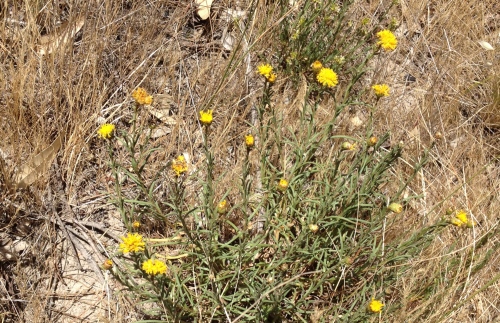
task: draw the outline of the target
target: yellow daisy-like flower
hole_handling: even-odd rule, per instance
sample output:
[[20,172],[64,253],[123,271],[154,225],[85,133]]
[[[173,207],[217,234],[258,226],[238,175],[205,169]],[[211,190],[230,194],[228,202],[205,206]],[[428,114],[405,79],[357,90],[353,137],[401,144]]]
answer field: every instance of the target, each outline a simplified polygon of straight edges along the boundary
[[139,229],[141,225],[142,224],[138,221],[134,221],[132,224],[132,227],[136,229]]
[[115,126],[112,124],[104,124],[99,128],[98,133],[99,137],[103,139],[110,139],[112,138],[114,134]]
[[403,206],[401,204],[392,202],[394,203],[392,203],[389,204],[388,209],[395,213],[401,213],[403,209]]
[[144,272],[148,274],[153,276],[161,274],[165,274],[167,270],[167,268],[166,264],[162,261],[154,259],[148,259],[142,264],[142,268]]
[[150,105],[151,105],[153,101],[153,97],[143,88],[140,87],[138,88],[132,92],[132,96],[136,102],[140,105],[145,105],[143,104]]
[[199,119],[202,124],[207,126],[211,124],[213,119],[213,110],[209,110],[211,109],[204,111],[203,110],[198,113],[200,113],[200,117]]
[[188,166],[186,161],[183,155],[181,155],[176,158],[176,159],[173,160],[172,165],[172,170],[177,174],[175,175],[179,176],[184,173],[188,170]]
[[372,299],[368,305],[368,310],[373,313],[378,313],[382,311],[382,309],[385,305],[380,301],[373,298]]
[[138,252],[144,251],[145,247],[145,243],[143,242],[143,238],[140,234],[136,233],[131,234],[129,233],[128,232],[127,237],[122,237],[123,243],[120,243],[119,248],[119,250],[123,252],[123,253]]
[[263,76],[267,79],[270,77],[273,71],[273,67],[269,64],[262,64],[258,66],[258,73]]
[[286,191],[287,187],[288,189],[289,184],[287,180],[283,178],[281,179],[280,180],[278,184],[278,190],[280,190],[282,192]]
[[469,228],[474,227],[476,224],[473,220],[468,217],[466,212],[463,210],[459,210],[456,214],[450,221],[452,224],[459,227],[466,226]]
[[249,148],[253,148],[255,144],[255,139],[253,135],[251,134],[249,134],[245,136],[245,143],[248,149]]
[[319,73],[320,71],[323,67],[322,63],[320,61],[316,61],[311,64],[311,69],[312,69],[314,73]]
[[338,83],[338,79],[337,75],[332,69],[328,68],[321,68],[319,72],[316,77],[317,81],[322,85],[326,87],[332,88],[336,86]]
[[394,34],[389,30],[382,30],[376,34],[379,40],[377,43],[377,45],[381,46],[384,50],[389,51],[396,49],[398,42]]
[[373,89],[376,96],[380,98],[380,97],[384,97],[389,96],[390,87],[386,84],[375,84],[377,85],[373,85],[372,88]]

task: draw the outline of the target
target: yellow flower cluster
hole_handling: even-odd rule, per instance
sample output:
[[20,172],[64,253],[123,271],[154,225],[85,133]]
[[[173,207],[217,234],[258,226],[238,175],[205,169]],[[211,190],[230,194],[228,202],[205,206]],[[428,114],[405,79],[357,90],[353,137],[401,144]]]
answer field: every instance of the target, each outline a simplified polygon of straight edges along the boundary
[[143,242],[143,238],[140,234],[136,233],[132,234],[128,233],[126,237],[122,237],[123,242],[119,244],[119,250],[124,253],[137,252],[139,252],[144,251],[145,247],[145,243]]
[[209,110],[211,109],[204,111],[206,110],[199,111],[200,115],[200,117],[199,119],[202,124],[207,126],[211,124],[213,119],[213,110]]
[[460,227],[464,226],[470,228],[475,226],[476,224],[473,220],[468,217],[466,212],[463,210],[458,210],[455,215],[450,221],[453,225]]
[[153,101],[153,97],[143,88],[140,87],[138,88],[132,92],[132,96],[138,105],[151,105]]
[[175,175],[179,176],[187,171],[188,169],[187,161],[185,159],[183,155],[179,155],[176,159],[173,160],[172,165],[172,170],[177,174]]
[[148,259],[142,264],[142,268],[144,272],[148,274],[153,276],[161,274],[165,274],[167,270],[167,268],[166,264],[162,261],[154,259]]
[[380,301],[373,298],[372,299],[368,305],[367,309],[369,310],[367,311],[374,313],[378,313],[382,311],[382,309],[385,305]]
[[372,88],[373,89],[376,96],[380,98],[380,97],[384,97],[389,96],[390,87],[386,84],[375,84],[377,85],[373,85]]
[[266,80],[270,83],[274,83],[276,80],[277,76],[274,72],[273,74],[273,67],[269,64],[262,64],[258,66],[258,73],[266,78]]
[[112,138],[114,133],[115,127],[113,124],[104,124],[99,128],[98,132],[98,136],[103,139],[110,139]]
[[338,83],[338,79],[337,75],[332,69],[322,67],[318,73],[317,72],[316,78],[319,83],[325,87],[331,88],[335,87]]
[[384,50],[389,51],[395,50],[397,46],[398,42],[394,34],[389,30],[382,30],[376,34],[379,40],[377,43],[377,45],[381,46]]

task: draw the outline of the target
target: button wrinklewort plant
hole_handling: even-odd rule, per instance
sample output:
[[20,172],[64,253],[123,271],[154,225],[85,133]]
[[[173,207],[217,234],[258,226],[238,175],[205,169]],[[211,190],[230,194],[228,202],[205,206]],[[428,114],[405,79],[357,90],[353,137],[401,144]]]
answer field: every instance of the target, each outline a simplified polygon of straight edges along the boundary
[[[397,48],[398,41],[382,19],[377,23],[349,21],[349,10],[354,1],[306,1],[300,4],[300,10],[289,10],[289,1],[282,1],[283,18],[274,24],[273,30],[279,39],[264,52],[274,54],[253,62],[255,82],[260,88],[254,121],[249,129],[243,129],[239,140],[244,160],[240,167],[224,174],[232,177],[237,189],[233,190],[218,184],[221,179],[213,175],[220,162],[214,155],[211,139],[219,127],[226,127],[218,117],[217,108],[197,110],[192,122],[200,122],[203,141],[201,148],[202,164],[192,168],[188,156],[178,151],[168,152],[164,167],[157,174],[145,176],[151,154],[162,147],[150,147],[151,130],[139,125],[137,119],[144,105],[154,103],[154,96],[141,87],[133,92],[133,116],[126,130],[117,125],[103,125],[98,133],[107,148],[115,183],[112,202],[117,206],[126,232],[102,267],[109,272],[130,291],[129,295],[151,322],[309,322],[319,312],[326,322],[367,322],[398,310],[401,299],[393,298],[390,291],[410,259],[421,252],[442,228],[471,227],[475,224],[463,210],[408,237],[394,234],[389,238],[386,234],[398,217],[405,217],[408,202],[416,197],[402,195],[406,188],[427,162],[428,149],[406,174],[391,174],[390,170],[402,155],[402,146],[388,142],[389,134],[376,134],[368,121],[361,135],[348,136],[338,131],[339,115],[347,108],[363,109],[370,118],[381,102],[378,98],[389,95],[389,87],[384,84],[370,86],[368,82],[360,82],[367,71],[368,62],[375,56],[382,58]],[[296,111],[298,131],[292,131],[273,100],[284,84],[295,85],[305,81],[308,89],[303,93],[301,109]],[[165,235],[161,238],[148,236],[146,222],[162,223]],[[197,203],[186,198],[187,182],[196,182],[201,189]],[[127,163],[119,164],[116,150],[126,151]],[[155,191],[160,181],[167,193],[159,199]]]

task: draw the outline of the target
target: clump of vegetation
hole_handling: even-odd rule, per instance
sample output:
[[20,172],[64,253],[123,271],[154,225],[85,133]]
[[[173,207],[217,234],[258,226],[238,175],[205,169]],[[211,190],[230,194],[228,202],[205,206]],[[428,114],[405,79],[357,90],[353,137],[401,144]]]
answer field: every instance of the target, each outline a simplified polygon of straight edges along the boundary
[[[179,155],[153,176],[147,177],[149,156],[159,147],[149,147],[150,129],[135,125],[144,108],[144,102],[136,98],[130,130],[119,130],[115,139],[105,136],[115,180],[115,203],[119,208],[125,226],[132,232],[142,231],[137,223],[154,220],[167,223],[166,228],[173,229],[169,220],[174,219],[177,234],[156,240],[135,232],[123,238],[118,264],[107,267],[143,304],[142,308],[149,317],[161,320],[186,321],[204,320],[238,322],[311,321],[319,312],[328,321],[365,322],[372,315],[397,310],[399,301],[387,292],[408,267],[408,262],[430,243],[437,232],[449,223],[445,220],[425,227],[410,237],[386,237],[397,217],[405,216],[404,205],[416,196],[402,197],[402,192],[427,162],[428,152],[424,152],[409,174],[395,178],[387,172],[397,163],[403,148],[399,145],[387,146],[388,134],[376,137],[370,121],[361,136],[350,137],[336,131],[339,116],[349,105],[372,111],[380,108],[381,98],[389,95],[389,85],[373,85],[373,94],[362,97],[366,90],[359,84],[370,60],[396,48],[397,40],[392,32],[379,26],[354,26],[344,20],[352,2],[346,2],[340,7],[334,2],[307,1],[297,15],[287,15],[277,28],[291,43],[279,43],[268,51],[280,53],[257,66],[256,73],[261,75],[262,92],[246,136],[238,138],[241,146],[246,146],[242,168],[231,173],[224,171],[213,153],[214,143],[211,137],[212,122],[217,119],[217,109],[200,110],[199,121],[203,131],[203,163],[195,170],[184,155]],[[300,80],[302,74],[306,76],[308,89],[300,99],[302,103],[294,129],[284,123],[283,111],[276,109],[273,98],[285,83]],[[194,180],[202,189],[196,202],[186,200],[186,185]],[[117,139],[128,154],[128,164],[120,165],[114,156]],[[238,190],[225,188],[219,182],[228,176]],[[161,199],[156,194],[159,180],[163,182],[167,195]],[[321,104],[327,110],[328,118],[318,118]],[[124,194],[123,185],[134,185],[134,189]]]

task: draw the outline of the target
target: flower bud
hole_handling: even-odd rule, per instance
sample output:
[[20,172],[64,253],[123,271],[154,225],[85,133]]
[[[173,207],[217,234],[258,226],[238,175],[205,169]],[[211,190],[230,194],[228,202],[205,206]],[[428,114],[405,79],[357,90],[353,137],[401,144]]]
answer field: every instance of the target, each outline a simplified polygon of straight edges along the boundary
[[226,200],[222,200],[224,201],[219,202],[217,206],[217,211],[219,214],[223,214],[227,213],[228,209],[228,204]]
[[403,209],[402,205],[398,203],[393,203],[395,202],[391,203],[388,207],[388,209],[395,213],[401,213]]
[[289,184],[287,180],[283,178],[281,179],[280,180],[278,184],[278,190],[282,192],[285,192],[288,187]]
[[319,226],[316,224],[309,224],[308,226],[309,230],[313,233],[315,233],[319,230]]

